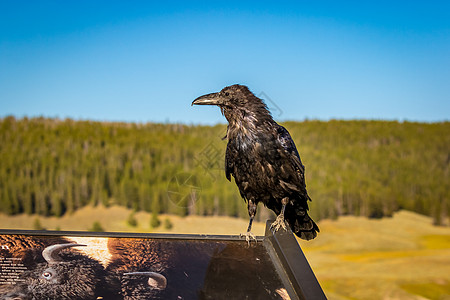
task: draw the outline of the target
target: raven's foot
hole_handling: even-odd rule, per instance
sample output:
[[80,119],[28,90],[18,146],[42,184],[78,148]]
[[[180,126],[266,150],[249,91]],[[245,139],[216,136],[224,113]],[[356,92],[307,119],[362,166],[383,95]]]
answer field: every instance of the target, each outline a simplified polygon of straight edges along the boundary
[[278,215],[275,221],[271,224],[270,229],[272,230],[273,228],[274,232],[279,231],[280,227],[287,231],[286,222],[283,214],[279,214],[281,215]]
[[250,244],[251,239],[253,239],[256,243],[257,241],[257,240],[255,236],[251,231],[247,231],[245,234],[243,233],[240,234],[240,237],[244,237],[244,235],[246,240],[248,244],[249,246]]

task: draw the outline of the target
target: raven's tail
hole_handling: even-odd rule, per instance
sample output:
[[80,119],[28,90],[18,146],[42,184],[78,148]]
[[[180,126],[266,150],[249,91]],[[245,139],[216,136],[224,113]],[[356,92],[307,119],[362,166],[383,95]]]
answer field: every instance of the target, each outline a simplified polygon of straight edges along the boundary
[[310,240],[316,237],[318,232],[320,232],[319,228],[315,222],[311,219],[307,212],[308,207],[306,202],[306,208],[299,205],[293,209],[287,207],[285,213],[285,220],[287,220],[292,230],[296,235],[302,239],[306,240]]

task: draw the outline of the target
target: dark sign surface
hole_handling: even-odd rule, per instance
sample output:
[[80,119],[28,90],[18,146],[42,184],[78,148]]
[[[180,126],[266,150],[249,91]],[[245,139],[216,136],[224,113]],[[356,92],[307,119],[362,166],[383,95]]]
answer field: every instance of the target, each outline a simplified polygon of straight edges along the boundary
[[3,231],[0,235],[0,299],[297,299],[303,297],[293,270],[286,270],[290,263],[283,258],[283,252],[273,246],[275,240],[267,237],[259,237],[257,242],[248,243],[234,236],[116,234],[118,233],[104,234],[69,232]]

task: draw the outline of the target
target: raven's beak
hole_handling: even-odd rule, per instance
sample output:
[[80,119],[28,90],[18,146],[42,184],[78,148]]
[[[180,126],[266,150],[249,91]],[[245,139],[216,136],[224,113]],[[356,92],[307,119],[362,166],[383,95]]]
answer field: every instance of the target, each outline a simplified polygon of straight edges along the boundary
[[213,93],[205,95],[204,95],[197,98],[193,101],[191,105],[219,105],[223,104],[223,99],[221,98],[219,93]]

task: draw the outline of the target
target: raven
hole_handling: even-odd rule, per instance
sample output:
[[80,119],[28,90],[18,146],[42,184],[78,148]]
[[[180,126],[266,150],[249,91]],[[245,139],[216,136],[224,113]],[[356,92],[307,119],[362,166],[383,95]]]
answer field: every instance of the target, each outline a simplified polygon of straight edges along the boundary
[[232,175],[243,199],[247,202],[250,219],[247,231],[245,235],[247,241],[255,238],[251,231],[252,223],[257,209],[257,205],[260,201],[267,207],[274,211],[278,216],[271,226],[276,232],[280,227],[286,229],[285,221],[298,237],[307,240],[315,238],[319,229],[315,222],[308,215],[308,200],[311,200],[307,193],[304,174],[305,170],[295,145],[289,133],[285,128],[274,121],[265,103],[251,92],[246,86],[236,84],[224,88],[219,92],[201,96],[193,101],[191,105],[217,105],[228,122],[226,137],[228,141],[226,150],[225,163],[226,178],[230,181]]

